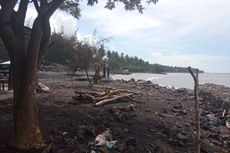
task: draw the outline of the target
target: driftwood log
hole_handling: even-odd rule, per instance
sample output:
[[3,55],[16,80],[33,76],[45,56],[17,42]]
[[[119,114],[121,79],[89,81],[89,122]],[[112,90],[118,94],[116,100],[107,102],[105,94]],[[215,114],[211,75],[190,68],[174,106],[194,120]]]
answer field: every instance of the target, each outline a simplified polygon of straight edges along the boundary
[[134,94],[135,93],[128,93],[128,94],[116,96],[116,97],[105,99],[100,101],[95,104],[96,106],[100,106],[105,104],[108,103],[109,103],[116,100],[130,96]]
[[[141,92],[137,92],[128,90],[121,89],[107,88],[103,91],[88,91],[90,90],[75,91],[76,95],[74,99],[87,99],[89,100],[97,106],[100,106],[114,101],[119,99],[126,98],[130,98],[131,95],[140,93]],[[77,97],[79,98],[76,98]]]

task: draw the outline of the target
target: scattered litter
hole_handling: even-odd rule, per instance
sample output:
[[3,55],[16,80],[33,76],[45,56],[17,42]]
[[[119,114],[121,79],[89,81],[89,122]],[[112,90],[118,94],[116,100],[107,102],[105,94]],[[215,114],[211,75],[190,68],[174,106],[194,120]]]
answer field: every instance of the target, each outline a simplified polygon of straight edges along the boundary
[[[94,145],[98,147],[100,146],[104,146],[108,149],[111,149],[117,144],[118,140],[112,140],[112,136],[111,131],[110,129],[106,129],[106,130],[97,136],[96,136],[95,140]],[[92,150],[91,151],[92,153]]]
[[110,142],[112,138],[111,131],[110,129],[106,129],[106,130],[97,136],[96,135],[95,142],[95,146],[102,146],[106,145],[106,144],[109,140]]
[[63,136],[69,133],[67,132],[63,132],[62,135]]
[[230,117],[228,117],[226,121],[226,125],[229,129],[230,127]]
[[89,153],[96,153],[96,151],[95,150],[91,150],[91,152]]
[[109,141],[106,143],[106,147],[109,149],[111,149],[117,144],[118,140],[113,140],[115,141]]
[[221,124],[221,121],[214,116],[214,114],[208,114],[207,117],[209,118],[209,122],[206,124],[210,125],[217,126]]
[[36,90],[44,92],[49,92],[50,91],[48,87],[43,84],[39,82],[38,85],[38,89]]

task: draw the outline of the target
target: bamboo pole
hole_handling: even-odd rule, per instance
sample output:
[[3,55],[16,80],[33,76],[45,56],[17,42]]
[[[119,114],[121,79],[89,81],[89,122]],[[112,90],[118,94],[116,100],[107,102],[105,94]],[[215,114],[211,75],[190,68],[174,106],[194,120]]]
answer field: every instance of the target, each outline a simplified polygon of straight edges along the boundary
[[200,153],[201,140],[200,139],[200,118],[199,103],[198,98],[199,100],[199,89],[198,85],[199,87],[198,74],[199,70],[197,68],[195,74],[193,73],[195,72],[193,72],[191,67],[188,67],[188,70],[192,76],[194,80],[194,91],[195,107],[195,112],[196,128],[195,144],[196,148],[195,149],[195,153]]

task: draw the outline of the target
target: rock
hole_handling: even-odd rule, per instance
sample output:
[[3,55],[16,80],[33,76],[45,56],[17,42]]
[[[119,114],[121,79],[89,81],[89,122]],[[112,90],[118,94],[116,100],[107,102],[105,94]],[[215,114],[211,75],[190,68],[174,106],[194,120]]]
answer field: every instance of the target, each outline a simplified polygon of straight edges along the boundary
[[188,92],[186,88],[180,88],[176,90],[178,93],[187,93]]
[[118,143],[116,146],[116,150],[119,152],[124,152],[125,149],[126,151],[126,146],[122,143]]
[[110,153],[110,152],[107,148],[102,146],[103,147],[99,147],[98,149],[99,153]]
[[61,149],[57,150],[57,153],[67,153],[68,151],[69,150],[62,148],[64,149]]
[[158,145],[154,148],[154,153],[166,153],[162,147]]
[[153,133],[154,133],[156,132],[157,131],[151,128],[148,130]]
[[133,78],[130,79],[131,82],[135,82],[135,79]]
[[146,109],[143,111],[147,112],[151,112],[151,110],[150,109]]
[[188,139],[185,135],[178,133],[176,136],[177,139],[182,140],[188,140]]
[[128,137],[125,141],[126,144],[128,145],[137,146],[137,144],[138,144],[136,139],[133,137]]
[[219,137],[217,133],[216,133],[212,133],[208,136],[209,138],[218,139]]
[[136,108],[136,105],[132,104],[131,104],[127,107],[132,111],[134,111],[134,108]]
[[230,139],[230,134],[219,134],[219,137],[222,139]]
[[84,143],[84,140],[87,138],[94,136],[94,132],[95,130],[94,126],[90,126],[80,125],[77,132],[77,136],[80,143]]
[[221,146],[223,145],[222,142],[216,139],[209,139],[212,143],[216,145]]
[[136,148],[135,146],[131,145],[127,145],[127,148],[128,152],[135,153],[137,153]]
[[171,126],[173,127],[168,127],[164,129],[164,133],[169,137],[175,138],[177,135],[179,131],[179,129],[175,126]]
[[186,110],[181,110],[175,109],[171,109],[172,112],[176,113],[177,116],[186,115],[186,113],[187,115]]
[[153,83],[149,80],[148,81],[147,80],[145,84],[150,85]]
[[181,140],[179,140],[178,145],[182,147],[185,146],[185,142]]

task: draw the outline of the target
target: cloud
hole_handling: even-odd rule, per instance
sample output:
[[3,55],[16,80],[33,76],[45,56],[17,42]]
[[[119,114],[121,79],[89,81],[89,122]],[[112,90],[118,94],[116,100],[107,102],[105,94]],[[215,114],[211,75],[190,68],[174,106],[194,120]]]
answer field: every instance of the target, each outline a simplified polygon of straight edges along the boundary
[[228,73],[230,72],[230,68],[228,69],[224,68],[226,63],[228,63],[230,62],[230,58],[225,56],[221,56],[202,54],[182,54],[177,52],[167,53],[162,54],[162,52],[155,52],[151,54],[151,58],[148,60],[152,63],[159,63],[165,65],[180,66],[185,67],[190,66],[204,70],[208,72],[224,72]]
[[110,35],[119,36],[127,36],[127,34],[131,32],[135,32],[140,30],[153,28],[156,27],[160,27],[163,23],[159,20],[158,19],[151,16],[143,15],[137,12],[128,12],[124,10],[122,5],[117,5],[117,7],[113,10],[104,9],[104,3],[99,3],[99,5],[97,5],[91,8],[84,6],[82,12],[82,18],[84,18],[90,21],[90,22],[94,22],[99,28],[102,27],[101,30],[106,33]]
[[51,17],[50,21],[51,25],[51,29],[54,31],[59,32],[63,31],[64,33],[68,35],[72,35],[73,33],[77,31],[77,19],[76,19],[73,17],[63,12],[58,10],[59,11],[56,11],[54,15]]
[[[104,9],[105,0],[102,1],[99,1],[99,4],[92,7],[87,7],[85,1],[81,2],[82,16],[78,22],[70,16],[64,13],[59,11],[54,14],[50,20],[52,28],[59,32],[60,32],[64,26],[64,32],[68,34],[73,33],[77,28],[81,38],[85,35],[91,35],[94,29],[97,28],[98,34],[107,37],[115,37],[110,43],[112,47],[132,56],[134,55],[139,56],[151,62],[169,65],[185,66],[189,65],[211,71],[219,71],[221,70],[230,72],[230,68],[225,63],[230,63],[230,48],[229,44],[230,38],[230,22],[229,18],[230,10],[229,8],[230,4],[230,0],[222,0],[221,2],[214,0],[204,0],[200,1],[186,0],[178,0],[174,1],[168,0],[161,0],[155,5],[145,5],[145,9],[143,14],[140,14],[136,11],[125,11],[122,4],[117,4],[115,9],[113,10]],[[36,16],[35,12],[30,10],[29,15],[34,17]],[[152,58],[148,58],[150,54]]]
[[[62,30],[65,34],[70,35],[77,31],[77,19],[59,10],[58,10],[51,16],[50,20],[51,30],[57,32],[62,32]],[[37,16],[37,13],[33,6],[29,6],[28,9],[26,16],[26,20],[25,22],[26,26],[32,27],[34,21]]]

